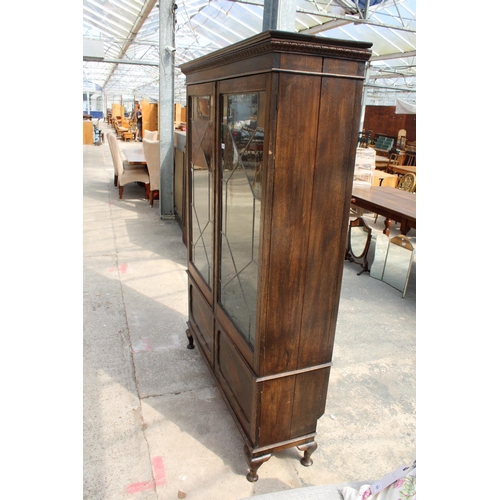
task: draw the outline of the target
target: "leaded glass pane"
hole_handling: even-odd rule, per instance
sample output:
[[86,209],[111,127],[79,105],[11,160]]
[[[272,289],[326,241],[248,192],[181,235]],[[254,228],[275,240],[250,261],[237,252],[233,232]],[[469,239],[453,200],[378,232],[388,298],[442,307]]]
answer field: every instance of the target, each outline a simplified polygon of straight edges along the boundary
[[232,94],[222,96],[221,153],[222,164],[221,183],[221,231],[220,286],[219,301],[250,345],[254,346],[257,296],[258,258],[260,222],[262,165],[263,159],[265,93],[253,93],[251,94]]
[[190,173],[191,181],[191,260],[203,277],[208,285],[212,288],[213,232],[214,228],[213,219],[213,123],[210,96],[192,96],[191,101],[191,115],[189,120],[191,143]]

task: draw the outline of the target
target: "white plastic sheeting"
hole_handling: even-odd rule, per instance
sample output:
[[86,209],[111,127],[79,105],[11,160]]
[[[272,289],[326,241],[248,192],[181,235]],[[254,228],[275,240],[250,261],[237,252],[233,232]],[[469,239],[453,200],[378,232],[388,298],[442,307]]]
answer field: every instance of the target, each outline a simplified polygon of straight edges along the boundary
[[396,108],[395,113],[398,114],[416,114],[416,105],[408,102],[403,101],[399,99],[396,99]]

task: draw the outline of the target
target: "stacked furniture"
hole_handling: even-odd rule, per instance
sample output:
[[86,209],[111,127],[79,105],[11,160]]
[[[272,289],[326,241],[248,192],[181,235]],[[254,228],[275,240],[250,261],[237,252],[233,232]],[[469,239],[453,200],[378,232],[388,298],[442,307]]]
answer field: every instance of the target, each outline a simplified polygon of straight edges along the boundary
[[389,151],[393,148],[394,140],[395,139],[384,136],[379,136],[376,141],[374,147],[376,150]]

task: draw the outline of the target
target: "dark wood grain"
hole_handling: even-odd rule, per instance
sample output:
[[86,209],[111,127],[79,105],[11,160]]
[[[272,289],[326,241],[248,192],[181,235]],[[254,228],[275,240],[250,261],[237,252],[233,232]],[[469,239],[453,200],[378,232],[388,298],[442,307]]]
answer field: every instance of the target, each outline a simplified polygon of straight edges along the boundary
[[[317,423],[325,408],[342,277],[365,63],[370,55],[369,44],[270,31],[180,66],[187,76],[188,95],[202,95],[211,84],[214,107],[214,224],[213,289],[207,289],[192,261],[187,265],[194,292],[190,293],[189,324],[218,382],[223,397],[245,442],[245,454],[249,468],[248,481],[258,480],[257,470],[274,452],[294,446],[304,452],[302,465],[312,465],[311,453],[318,447],[315,440]],[[265,127],[263,150],[255,339],[253,346],[240,332],[219,300],[221,244],[220,235],[222,207],[220,141],[222,96],[232,93],[252,93],[266,91]],[[190,133],[189,147],[192,155],[198,146],[195,132]]]

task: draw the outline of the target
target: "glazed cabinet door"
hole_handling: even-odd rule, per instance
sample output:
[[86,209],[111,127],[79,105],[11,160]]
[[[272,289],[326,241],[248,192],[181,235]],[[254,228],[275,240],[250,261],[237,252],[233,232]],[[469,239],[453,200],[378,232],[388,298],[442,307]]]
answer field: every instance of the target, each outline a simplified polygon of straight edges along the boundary
[[215,218],[214,171],[215,166],[214,151],[214,119],[215,115],[214,100],[214,84],[202,84],[189,87],[188,96],[188,182],[189,190],[187,194],[188,202],[188,263],[189,285],[189,325],[196,335],[200,346],[204,351],[210,363],[212,362],[214,338],[213,299],[214,279],[214,254]]
[[219,160],[218,191],[219,195],[218,214],[219,219],[218,234],[217,300],[217,317],[249,365],[253,367],[253,356],[258,330],[258,305],[260,266],[262,190],[264,173],[265,157],[267,94],[265,90],[266,77],[262,77],[244,80],[244,87],[240,79],[221,83],[218,99],[219,103],[218,125],[219,129]]
[[260,254],[262,246],[262,215],[263,181],[267,155],[265,153],[266,131],[267,95],[265,90],[266,78],[262,77],[221,82],[218,94],[218,199],[217,208],[218,218],[216,282],[216,328],[214,369],[222,390],[251,448],[258,440],[257,416],[260,408],[260,399],[254,363],[254,354],[257,345],[260,283]]

